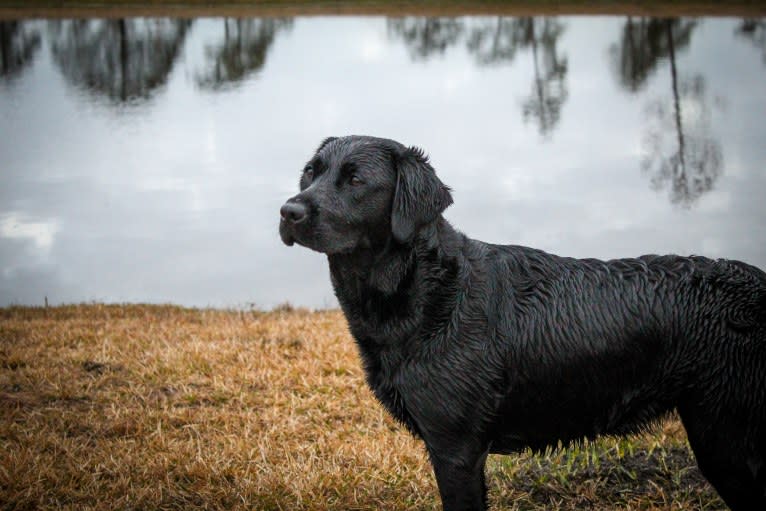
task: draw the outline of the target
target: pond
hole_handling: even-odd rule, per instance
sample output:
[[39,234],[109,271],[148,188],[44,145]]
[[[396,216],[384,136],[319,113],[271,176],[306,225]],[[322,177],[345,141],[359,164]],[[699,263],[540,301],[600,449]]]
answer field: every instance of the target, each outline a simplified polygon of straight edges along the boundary
[[529,245],[566,256],[609,258],[655,253],[695,254],[740,259],[766,269],[766,18],[653,18],[636,16],[476,17],[299,16],[278,18],[196,18],[23,19],[0,21],[0,305],[82,302],[168,302],[196,306],[268,308],[284,302],[311,307],[335,307],[325,256],[299,247],[284,247],[278,236],[279,206],[296,191],[300,170],[320,141],[329,135],[366,134],[387,137],[424,148],[442,180],[454,190],[455,204],[444,214],[453,225],[470,236],[492,242]]

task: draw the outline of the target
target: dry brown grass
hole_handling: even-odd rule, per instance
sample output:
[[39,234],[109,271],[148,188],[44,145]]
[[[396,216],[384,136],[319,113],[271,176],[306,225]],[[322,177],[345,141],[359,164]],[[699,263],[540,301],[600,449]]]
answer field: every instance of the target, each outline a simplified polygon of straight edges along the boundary
[[[285,307],[269,313],[186,309],[172,306],[114,305],[86,305],[51,308],[0,308],[0,509],[178,509],[337,510],[366,509],[439,510],[436,485],[421,444],[414,440],[385,414],[366,388],[355,348],[339,311],[312,312]],[[609,439],[543,455],[491,457],[487,470],[493,509],[675,509],[719,509],[723,506],[696,470],[679,424],[672,420],[655,433],[625,440]]]

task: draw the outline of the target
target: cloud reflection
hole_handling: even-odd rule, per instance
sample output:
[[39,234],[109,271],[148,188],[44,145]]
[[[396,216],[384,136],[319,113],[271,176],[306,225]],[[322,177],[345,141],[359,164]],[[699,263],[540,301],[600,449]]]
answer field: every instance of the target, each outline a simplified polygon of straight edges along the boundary
[[54,221],[30,221],[17,212],[1,215],[0,218],[0,237],[11,239],[29,240],[40,250],[49,251],[52,245],[55,233],[58,229],[58,224]]

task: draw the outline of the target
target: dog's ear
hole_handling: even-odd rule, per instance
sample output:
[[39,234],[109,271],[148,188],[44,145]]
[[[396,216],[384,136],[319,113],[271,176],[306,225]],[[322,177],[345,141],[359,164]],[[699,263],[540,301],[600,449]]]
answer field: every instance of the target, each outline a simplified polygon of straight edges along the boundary
[[418,229],[434,221],[452,202],[452,197],[449,188],[440,181],[422,150],[416,147],[411,147],[398,154],[394,158],[397,175],[396,187],[392,207],[391,226],[394,239],[400,243],[410,242]]
[[335,140],[339,137],[332,137],[332,136],[324,139],[320,144],[315,153],[319,153],[326,145]]

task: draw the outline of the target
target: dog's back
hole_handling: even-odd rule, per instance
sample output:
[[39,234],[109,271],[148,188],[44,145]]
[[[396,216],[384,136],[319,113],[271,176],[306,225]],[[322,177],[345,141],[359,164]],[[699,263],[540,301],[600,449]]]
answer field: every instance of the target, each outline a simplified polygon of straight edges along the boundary
[[[505,452],[526,446],[540,448],[563,441],[605,433],[631,433],[669,410],[697,403],[712,413],[741,399],[766,393],[766,273],[740,262],[693,257],[655,256],[607,261],[562,258],[529,248],[493,246],[486,256],[493,269],[488,275],[500,282],[487,286],[496,290],[488,299],[491,305],[489,311],[490,322],[501,338],[497,341],[507,347],[509,391],[501,411],[504,435],[493,444],[493,450]],[[742,373],[720,380],[732,362],[732,358],[741,359]],[[730,396],[724,398],[710,387],[726,385]],[[518,414],[524,417],[514,428],[513,421]],[[766,411],[765,405],[753,409]]]

